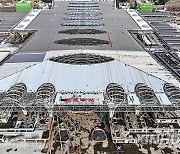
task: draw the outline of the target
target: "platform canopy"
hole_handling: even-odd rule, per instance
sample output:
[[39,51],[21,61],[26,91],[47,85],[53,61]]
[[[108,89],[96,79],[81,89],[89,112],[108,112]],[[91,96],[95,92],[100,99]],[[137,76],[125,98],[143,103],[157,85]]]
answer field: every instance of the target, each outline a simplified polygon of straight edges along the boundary
[[155,92],[164,92],[163,88],[165,81],[141,71],[133,67],[121,62],[117,60],[102,63],[94,64],[86,65],[88,64],[82,65],[78,65],[62,63],[47,60],[22,70],[16,73],[6,77],[0,80],[0,91],[6,91],[12,86],[17,83],[23,83],[27,86],[27,91],[31,92],[32,91],[36,91],[42,84],[47,83],[52,83],[57,91],[55,92],[66,91],[84,91],[89,92],[96,91],[100,91],[102,92],[106,90],[107,86],[111,83],[115,83],[119,84],[123,88],[126,93],[134,92],[135,88],[138,83],[143,83],[149,86]]

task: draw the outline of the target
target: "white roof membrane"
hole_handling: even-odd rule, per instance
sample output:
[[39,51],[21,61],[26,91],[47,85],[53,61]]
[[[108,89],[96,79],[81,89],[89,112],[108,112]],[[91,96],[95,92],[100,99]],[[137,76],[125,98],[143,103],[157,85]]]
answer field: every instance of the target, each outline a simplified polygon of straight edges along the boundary
[[166,82],[146,73],[139,70],[116,60],[109,62],[99,64],[85,65],[75,65],[59,63],[46,60],[46,61],[40,63],[36,65],[32,66],[5,78],[0,80],[0,91],[7,91],[7,89],[16,83],[24,83],[27,87],[27,91],[36,91],[38,87],[44,83],[52,83],[55,87],[56,91],[90,91],[88,92],[95,91],[105,91],[106,87],[111,83],[117,83],[121,85],[127,93],[134,92],[134,89],[137,83],[146,83],[150,87],[156,92],[163,92],[163,85]]
[[127,12],[132,18],[139,26],[142,30],[152,30],[152,29],[148,23],[134,10],[133,9],[129,9],[125,11],[127,11]]
[[25,30],[32,21],[38,16],[41,11],[42,10],[35,9],[31,11],[30,11],[25,18],[16,25],[13,29],[16,30]]

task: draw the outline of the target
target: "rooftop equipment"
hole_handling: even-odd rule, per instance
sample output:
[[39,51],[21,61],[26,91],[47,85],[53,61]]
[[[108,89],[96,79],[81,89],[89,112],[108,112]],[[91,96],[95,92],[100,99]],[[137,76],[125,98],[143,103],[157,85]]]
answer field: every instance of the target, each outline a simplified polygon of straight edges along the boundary
[[16,11],[17,12],[28,12],[33,8],[33,4],[32,1],[31,1],[21,0],[23,1],[16,2],[14,3]]
[[139,8],[139,12],[142,13],[153,12],[154,6],[155,8],[154,3],[149,3],[151,2],[147,3],[144,3],[140,4]]

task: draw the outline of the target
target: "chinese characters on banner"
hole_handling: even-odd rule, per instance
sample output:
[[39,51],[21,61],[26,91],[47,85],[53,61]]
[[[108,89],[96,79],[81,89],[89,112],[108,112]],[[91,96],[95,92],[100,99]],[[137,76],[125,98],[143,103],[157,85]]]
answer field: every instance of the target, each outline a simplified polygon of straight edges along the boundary
[[94,103],[95,102],[95,98],[79,98],[76,97],[72,98],[67,98],[61,99],[61,101],[65,101],[67,103]]

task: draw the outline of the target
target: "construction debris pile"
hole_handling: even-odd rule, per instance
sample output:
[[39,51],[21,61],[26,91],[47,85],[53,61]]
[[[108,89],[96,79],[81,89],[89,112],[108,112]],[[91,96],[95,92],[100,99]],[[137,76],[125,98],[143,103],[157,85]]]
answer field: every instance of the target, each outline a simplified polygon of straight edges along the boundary
[[[59,153],[59,152],[63,154],[71,152],[76,153],[82,153],[91,154],[95,152],[95,146],[96,144],[100,144],[101,148],[99,150],[102,148],[108,148],[109,144],[109,139],[107,139],[107,128],[108,126],[104,124],[104,123],[100,117],[97,113],[85,114],[80,114],[72,113],[68,112],[64,117],[60,118],[59,119],[59,115],[53,117],[52,130],[48,140],[48,147],[49,152],[56,153],[54,152]],[[46,149],[41,150],[46,152]]]
[[10,36],[10,37],[7,38],[5,42],[5,43],[14,44],[21,44],[25,42],[31,35],[33,33],[23,32],[24,33],[14,32],[16,33],[12,33]]
[[165,5],[165,10],[170,11],[180,11],[180,1],[178,0],[169,0]]

